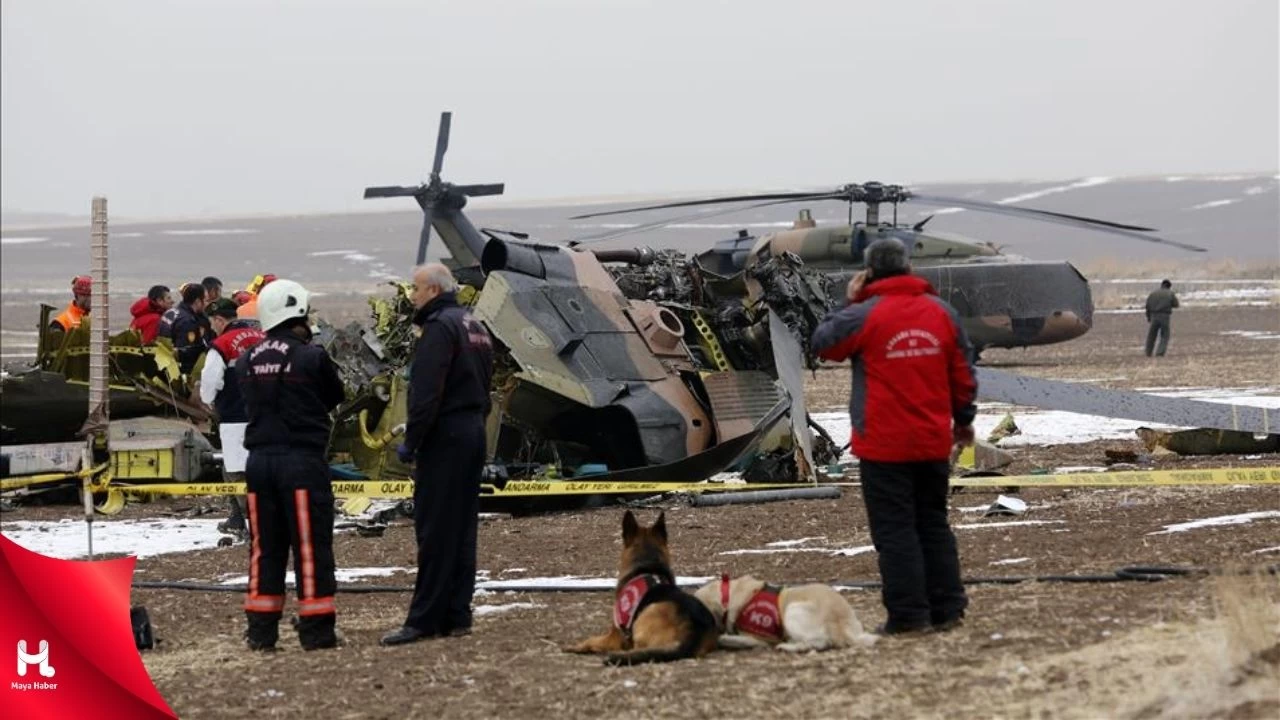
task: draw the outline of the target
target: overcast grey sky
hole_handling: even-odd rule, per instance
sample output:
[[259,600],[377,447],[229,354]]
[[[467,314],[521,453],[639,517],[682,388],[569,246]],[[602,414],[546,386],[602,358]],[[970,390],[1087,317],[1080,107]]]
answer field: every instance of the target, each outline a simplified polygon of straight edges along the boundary
[[6,210],[85,213],[92,193],[107,193],[114,213],[135,217],[370,209],[359,197],[367,184],[413,183],[426,177],[439,111],[454,110],[454,131],[444,175],[457,182],[506,182],[510,199],[759,187],[809,186],[875,179],[896,182],[1275,170],[1278,162],[1280,27],[1275,0],[907,0],[889,2],[560,0],[556,1],[331,2],[3,0],[0,185]]

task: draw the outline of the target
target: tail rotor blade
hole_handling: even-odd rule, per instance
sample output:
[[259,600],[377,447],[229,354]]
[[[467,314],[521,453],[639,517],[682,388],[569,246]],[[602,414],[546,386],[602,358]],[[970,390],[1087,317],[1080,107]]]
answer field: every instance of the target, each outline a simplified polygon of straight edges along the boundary
[[484,184],[462,185],[454,186],[454,190],[470,197],[497,195],[503,194],[505,186],[502,182],[495,184]]
[[432,176],[439,176],[442,168],[444,155],[448,148],[451,123],[451,112],[442,112],[438,133],[432,170]]
[[424,205],[424,219],[423,226],[421,231],[416,264],[421,265],[426,262],[427,251],[431,235],[432,223],[434,215],[434,205]]
[[394,197],[415,196],[419,191],[420,187],[394,186],[378,186],[374,187],[367,187],[364,192],[364,199],[377,198]]

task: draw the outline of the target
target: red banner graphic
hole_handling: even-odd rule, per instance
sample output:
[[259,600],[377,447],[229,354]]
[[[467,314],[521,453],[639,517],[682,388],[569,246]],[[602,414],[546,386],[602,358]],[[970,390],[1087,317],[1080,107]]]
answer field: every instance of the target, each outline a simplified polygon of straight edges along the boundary
[[91,562],[55,559],[27,550],[0,534],[0,658],[8,654],[9,660],[0,660],[4,716],[16,718],[177,718],[151,682],[134,642],[130,621],[130,586],[136,557]]

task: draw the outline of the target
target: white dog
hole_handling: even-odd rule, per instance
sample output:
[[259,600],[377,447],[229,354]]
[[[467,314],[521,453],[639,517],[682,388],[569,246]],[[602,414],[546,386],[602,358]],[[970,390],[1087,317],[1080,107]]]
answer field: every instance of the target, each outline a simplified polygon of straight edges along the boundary
[[848,647],[854,645],[870,646],[876,642],[876,636],[865,632],[852,609],[838,592],[827,585],[813,584],[785,587],[770,586],[750,575],[731,580],[725,574],[720,580],[708,583],[694,594],[715,616],[721,627],[720,646],[726,648],[747,648],[775,646],[779,650],[794,652]]

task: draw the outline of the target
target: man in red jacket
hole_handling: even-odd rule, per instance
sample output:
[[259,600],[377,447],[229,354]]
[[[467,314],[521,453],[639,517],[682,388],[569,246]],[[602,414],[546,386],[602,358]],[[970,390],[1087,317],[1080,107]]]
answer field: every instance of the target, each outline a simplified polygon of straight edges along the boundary
[[174,305],[169,288],[162,285],[157,285],[150,288],[147,295],[134,303],[131,308],[133,319],[130,324],[131,328],[139,331],[143,344],[150,344],[154,341],[158,331],[158,326],[163,314]]
[[954,443],[972,443],[976,379],[971,363],[971,349],[957,313],[924,279],[911,275],[906,246],[894,239],[880,239],[866,249],[866,270],[849,282],[849,306],[826,316],[813,335],[812,346],[821,358],[838,362],[852,358],[852,384],[850,407],[853,453],[860,459],[860,480],[883,583],[882,597],[888,617],[880,632],[890,634],[949,629],[960,623],[968,603],[961,579],[956,542],[947,520],[949,460]]

